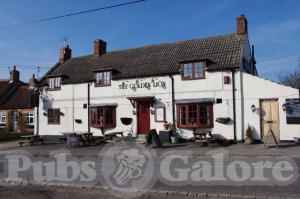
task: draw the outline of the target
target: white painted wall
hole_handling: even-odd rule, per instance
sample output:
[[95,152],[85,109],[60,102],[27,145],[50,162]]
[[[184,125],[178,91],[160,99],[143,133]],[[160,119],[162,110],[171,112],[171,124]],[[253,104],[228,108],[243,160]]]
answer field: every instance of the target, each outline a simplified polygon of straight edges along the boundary
[[[281,85],[271,81],[258,77],[250,75],[246,73],[239,73],[241,78],[244,86],[243,87],[244,112],[242,113],[244,118],[244,128],[243,130],[245,135],[245,129],[250,125],[255,132],[256,139],[261,139],[260,114],[260,99],[279,99],[279,110],[280,140],[291,140],[295,137],[300,137],[300,125],[292,125],[286,123],[286,113],[283,111],[282,106],[285,102],[286,98],[299,98],[299,93],[298,89],[294,89],[286,86]],[[250,108],[253,103],[257,108],[257,112],[253,113]],[[238,128],[241,133],[242,130],[242,123],[237,122],[239,126]],[[241,96],[236,100],[241,102]]]
[[[117,111],[117,128],[106,130],[106,132],[119,131],[126,131],[130,127],[123,126],[119,118],[124,117],[131,117],[134,119],[133,126],[136,132],[136,116],[132,114],[133,107],[127,97],[149,96],[153,96],[166,106],[166,120],[172,123],[172,93],[171,80],[168,76],[160,77],[133,79],[112,81],[112,86],[108,87],[95,87],[91,84],[91,104],[112,103],[118,104]],[[81,131],[88,131],[88,113],[87,109],[83,109],[83,104],[87,103],[87,84],[76,84],[74,85],[62,85],[61,91],[44,91],[40,103],[40,134],[55,135],[59,135],[64,132]],[[223,75],[229,75],[231,73],[221,72],[210,73],[206,72],[206,79],[200,80],[196,80],[182,81],[180,75],[174,76],[175,93],[175,100],[182,99],[205,98],[223,98],[223,104],[214,104],[214,118],[221,117],[232,117],[232,100],[231,85],[223,85]],[[129,88],[122,90],[119,86],[122,82],[129,83],[133,83],[137,80],[147,82],[152,80],[163,81],[167,84],[165,88],[158,87],[149,89],[145,88],[134,90]],[[61,125],[47,125],[47,117],[42,113],[47,112],[47,108],[60,108],[64,114],[61,118]],[[216,123],[212,133],[220,134],[228,139],[233,139],[233,126]],[[150,119],[151,122],[150,127],[159,130],[163,129],[162,122],[154,122],[154,115],[151,114]],[[188,129],[182,129],[183,136],[188,137],[192,136],[192,131]],[[101,130],[94,128],[90,130],[97,135],[101,135]],[[73,124],[74,119],[82,119],[82,124],[75,123],[73,128]]]
[[[83,104],[87,104],[87,84],[62,85],[61,91],[43,91],[42,97],[39,108],[39,130],[41,135],[60,135],[64,132],[79,132],[88,130],[88,110],[83,108]],[[112,103],[118,104],[116,111],[117,119],[117,128],[109,129],[105,133],[116,131],[127,131],[130,127],[123,125],[120,120],[121,117],[131,117],[134,119],[133,126],[136,132],[136,116],[132,114],[133,107],[127,97],[136,97],[153,96],[166,106],[166,120],[172,123],[172,96],[171,79],[166,75],[161,77],[143,78],[120,80],[113,80],[111,87],[95,87],[91,84],[91,104]],[[257,135],[260,135],[260,122],[259,114],[253,114],[250,107],[253,104],[259,107],[259,98],[279,98],[280,107],[284,102],[285,98],[279,96],[299,97],[298,90],[287,87],[244,73],[237,72],[235,75],[236,81],[237,135],[237,139],[241,141],[244,137],[245,131],[249,123],[257,131]],[[206,79],[200,80],[192,80],[182,81],[180,75],[174,75],[175,95],[175,100],[184,99],[207,98],[222,98],[223,104],[214,104],[214,120],[218,117],[228,117],[233,118],[232,84],[224,85],[224,76],[231,76],[231,72],[206,72]],[[291,140],[295,135],[299,137],[300,125],[286,125],[285,118],[285,114],[280,108],[280,121],[281,139],[286,140]],[[123,82],[130,84],[137,80],[145,82],[151,82],[153,78],[157,81],[163,81],[167,84],[165,88],[159,87],[149,89],[145,88],[140,88],[136,90],[130,88],[122,90],[119,86]],[[218,134],[225,138],[230,139],[234,138],[233,122],[227,125],[214,122],[213,134]],[[42,113],[47,112],[47,108],[60,108],[64,114],[61,118],[61,125],[47,125],[47,117]],[[150,128],[155,128],[160,131],[163,127],[161,123],[154,122],[154,115],[151,114],[150,119],[151,123]],[[192,131],[189,129],[179,129],[183,136],[188,137],[192,137]],[[101,135],[101,130],[94,128],[90,130],[97,135]],[[79,124],[73,122],[76,119],[81,119],[83,123]],[[260,136],[256,136],[259,140]]]

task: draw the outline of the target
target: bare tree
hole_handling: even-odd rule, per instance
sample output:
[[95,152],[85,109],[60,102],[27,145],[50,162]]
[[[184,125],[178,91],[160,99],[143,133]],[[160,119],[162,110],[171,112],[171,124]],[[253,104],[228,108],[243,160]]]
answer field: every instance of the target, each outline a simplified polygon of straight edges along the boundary
[[279,79],[282,84],[296,88],[300,89],[300,56],[298,59],[298,66],[296,70],[292,72],[284,71],[280,76],[279,74]]

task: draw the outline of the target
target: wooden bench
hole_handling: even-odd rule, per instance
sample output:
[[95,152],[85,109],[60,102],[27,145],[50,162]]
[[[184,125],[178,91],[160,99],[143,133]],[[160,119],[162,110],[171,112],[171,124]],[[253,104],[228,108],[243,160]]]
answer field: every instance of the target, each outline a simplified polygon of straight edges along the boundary
[[105,141],[109,141],[118,139],[118,135],[120,135],[123,139],[124,137],[123,132],[114,132],[105,134],[104,133],[104,137]]
[[194,129],[193,132],[194,138],[194,142],[199,142],[203,144],[204,145],[209,145],[213,143],[215,143],[215,139],[213,137],[210,129]]
[[33,142],[32,141],[28,141],[22,140],[24,141],[20,141],[18,142],[19,146],[20,147],[24,146],[22,145],[26,143],[27,145],[27,143],[31,145],[29,146],[33,146]]
[[67,137],[66,136],[63,136],[59,137],[59,139],[61,144],[65,144],[67,141]]
[[24,146],[22,145],[26,143],[30,144],[30,146],[33,146],[35,144],[39,144],[37,143],[44,144],[44,139],[42,138],[38,135],[31,135],[29,136],[23,136],[21,137],[21,141],[18,142],[18,143],[20,147]]

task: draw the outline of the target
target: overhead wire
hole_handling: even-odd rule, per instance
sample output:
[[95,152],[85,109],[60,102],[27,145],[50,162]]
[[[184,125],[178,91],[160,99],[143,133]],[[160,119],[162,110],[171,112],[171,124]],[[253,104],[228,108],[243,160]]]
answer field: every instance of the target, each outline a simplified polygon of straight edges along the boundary
[[9,25],[0,26],[0,29],[16,28],[17,27],[33,24],[46,22],[54,20],[56,20],[68,17],[85,14],[102,10],[110,9],[120,7],[143,2],[148,1],[146,0],[135,0],[137,1],[132,1],[124,3],[116,4],[108,6],[102,7],[97,8],[88,10],[80,11],[66,14],[57,16],[43,18],[37,19],[32,20],[19,23],[15,24]]
[[[0,26],[0,29],[16,28],[16,27],[28,25],[32,24],[41,23],[64,18],[73,16],[85,14],[102,10],[110,9],[119,7],[126,6],[143,2],[148,1],[146,0],[137,0],[135,1],[130,1],[128,2],[111,5],[88,10],[80,11],[66,14],[57,16],[43,18],[31,20],[15,24],[9,25]],[[34,70],[36,69],[38,74],[39,74],[41,70],[48,70],[52,67],[47,67],[36,65],[38,66],[27,66],[19,65],[16,67],[21,68],[27,70]],[[11,67],[11,66],[15,66],[15,64],[1,63],[0,62],[0,67],[4,67],[9,69],[10,71]]]

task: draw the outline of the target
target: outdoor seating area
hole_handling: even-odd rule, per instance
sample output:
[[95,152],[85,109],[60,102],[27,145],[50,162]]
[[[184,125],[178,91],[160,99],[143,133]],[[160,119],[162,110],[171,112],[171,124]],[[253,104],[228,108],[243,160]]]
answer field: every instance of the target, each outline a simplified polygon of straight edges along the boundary
[[103,136],[94,136],[94,134],[90,132],[72,132],[68,133],[62,133],[63,135],[59,138],[61,142],[62,143],[66,145],[66,147],[70,147],[72,148],[76,147],[89,146],[94,146],[98,145],[103,144],[114,141],[119,141],[123,138],[124,138],[123,132],[116,132],[104,134]]
[[40,144],[44,144],[44,140],[41,136],[37,135],[29,135],[25,136],[21,136],[21,140],[18,143],[21,148],[23,145],[24,144],[30,144],[28,145],[32,146]]
[[188,139],[181,136],[180,134],[169,129],[167,130],[162,130],[157,133],[155,129],[152,129],[147,136],[147,143],[146,143],[148,146],[152,146],[157,148],[164,147],[174,147],[178,146],[187,145],[191,143],[195,144],[200,147],[203,146],[209,146],[211,147],[219,145],[222,146],[229,144],[229,142],[225,142],[225,141],[221,142],[213,136],[210,129],[194,129],[193,137],[192,139]]
[[[148,146],[159,148],[166,147],[174,147],[184,145],[186,145],[191,142],[194,143],[200,143],[202,144],[197,146],[211,146],[211,144],[217,143],[210,130],[208,129],[200,130],[194,129],[194,135],[193,139],[187,139],[179,135],[179,133],[174,133],[174,131],[170,129],[161,130],[157,133],[156,129],[151,129],[148,134],[147,133],[143,139],[146,141],[142,142],[139,137],[133,137],[130,135],[124,136],[124,132],[113,132],[104,134],[100,136],[96,136],[91,132],[63,132],[61,136],[57,136],[55,144],[62,144],[68,148],[72,148],[94,146],[105,144],[112,142],[128,141],[133,142],[144,143]],[[48,137],[39,135],[25,135],[27,136],[22,136],[20,141],[18,141],[19,146],[21,147],[25,144],[32,146],[47,144],[49,144]]]
[[213,136],[210,129],[194,129],[193,134],[194,142],[198,142],[204,144],[202,145],[207,145],[209,146],[211,144],[216,143],[216,139]]

